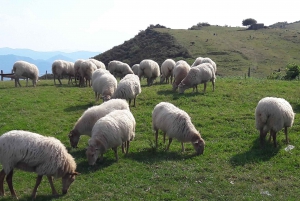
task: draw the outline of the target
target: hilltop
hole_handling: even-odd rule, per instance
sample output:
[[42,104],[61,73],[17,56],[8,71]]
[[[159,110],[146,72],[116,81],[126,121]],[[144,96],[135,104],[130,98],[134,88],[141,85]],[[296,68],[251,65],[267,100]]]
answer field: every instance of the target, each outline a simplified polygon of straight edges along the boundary
[[252,77],[265,77],[275,71],[284,70],[288,63],[300,63],[300,21],[288,24],[284,26],[272,26],[257,30],[248,30],[242,27],[205,26],[198,30],[173,29],[165,28],[148,28],[144,31],[140,31],[135,37],[127,41],[122,44],[94,57],[95,58],[102,61],[107,65],[110,60],[119,60],[127,63],[131,66],[139,62],[144,59],[152,59],[156,61],[160,64],[167,58],[172,58],[176,60],[184,59],[191,65],[195,58],[200,56],[212,58],[218,64],[218,76],[244,76],[250,67]]

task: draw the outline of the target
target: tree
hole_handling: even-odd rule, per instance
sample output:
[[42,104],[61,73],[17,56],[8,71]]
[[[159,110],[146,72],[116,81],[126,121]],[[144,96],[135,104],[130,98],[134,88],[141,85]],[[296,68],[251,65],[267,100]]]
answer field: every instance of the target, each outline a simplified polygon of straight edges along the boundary
[[242,22],[242,25],[245,26],[249,26],[253,24],[256,24],[258,22],[254,19],[250,18],[246,19],[245,18]]

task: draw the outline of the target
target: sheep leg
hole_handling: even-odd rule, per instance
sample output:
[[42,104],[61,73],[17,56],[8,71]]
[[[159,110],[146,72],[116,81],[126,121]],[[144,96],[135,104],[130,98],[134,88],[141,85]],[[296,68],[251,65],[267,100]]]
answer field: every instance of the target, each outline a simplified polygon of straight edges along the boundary
[[215,83],[216,82],[212,81],[213,91],[214,93],[215,87]]
[[126,142],[126,155],[127,155],[129,151],[130,141],[126,141],[125,144]]
[[276,138],[276,132],[272,130],[270,132],[272,136],[275,149],[277,147]]
[[204,86],[204,94],[206,92],[206,88],[207,84],[205,81]]
[[53,181],[53,177],[51,176],[47,176],[49,182],[52,190],[52,195],[57,196],[58,196],[58,194],[54,186]]
[[156,129],[155,137],[156,149],[158,146],[158,129]]
[[169,143],[166,150],[169,150],[170,145],[172,141],[172,138],[169,138]]
[[4,179],[6,175],[3,169],[2,169],[0,173],[0,196],[4,196],[5,195],[4,190],[3,183],[4,185]]
[[60,84],[61,86],[62,84],[60,78],[60,76],[57,77],[59,78],[57,78]]
[[16,198],[17,199],[18,199],[13,187],[12,180],[13,174],[13,170],[11,170],[9,174],[6,176],[6,180],[12,196]]
[[166,133],[163,133],[163,143],[165,144]]
[[196,84],[195,86],[197,94],[198,93],[198,89]]
[[128,99],[129,103],[129,107],[131,104],[131,99]]
[[285,131],[286,141],[287,145],[289,142],[288,136],[287,127],[285,127]]
[[136,105],[136,98],[134,98],[134,108]]
[[55,77],[55,73],[54,75],[53,73],[54,85],[56,85]]
[[181,142],[182,150],[182,152],[185,152],[184,144],[185,143]]
[[126,145],[124,141],[122,144],[122,153],[125,153],[125,149]]
[[26,78],[26,87],[28,87],[28,78]]
[[118,162],[118,158],[117,147],[114,147],[112,148],[115,153],[116,162],[117,160]]
[[21,85],[19,81],[19,78],[15,78],[15,87],[18,87],[18,84],[20,88],[21,86]]
[[31,198],[32,196],[32,199],[35,199],[36,197],[38,187],[40,184],[42,180],[43,175],[38,175],[36,181],[36,183],[33,190],[32,194]]

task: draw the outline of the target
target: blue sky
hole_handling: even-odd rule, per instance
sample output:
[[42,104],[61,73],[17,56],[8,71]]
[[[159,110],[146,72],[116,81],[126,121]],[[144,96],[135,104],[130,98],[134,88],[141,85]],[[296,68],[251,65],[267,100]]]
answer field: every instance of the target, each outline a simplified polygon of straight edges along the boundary
[[121,0],[7,0],[0,0],[0,47],[21,48],[25,48],[40,51],[52,51],[57,50],[70,52],[81,50],[103,52],[123,43],[138,34],[140,30],[144,30],[151,24],[160,24],[173,29],[187,29],[200,22],[206,22],[212,25],[242,26],[242,19],[253,18],[259,22],[268,25],[283,21],[292,22],[300,20],[297,1],[293,0],[278,1],[248,0],[211,0],[207,1],[195,0]]

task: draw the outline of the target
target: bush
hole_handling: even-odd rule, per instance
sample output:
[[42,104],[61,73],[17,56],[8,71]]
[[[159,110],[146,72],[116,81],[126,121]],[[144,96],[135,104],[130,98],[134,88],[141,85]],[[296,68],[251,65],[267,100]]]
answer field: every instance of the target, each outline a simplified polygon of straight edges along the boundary
[[289,63],[286,67],[286,75],[284,77],[285,80],[291,80],[296,79],[297,76],[299,80],[300,68],[300,66],[294,63]]

